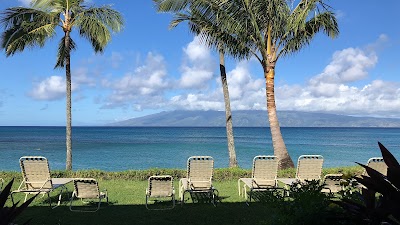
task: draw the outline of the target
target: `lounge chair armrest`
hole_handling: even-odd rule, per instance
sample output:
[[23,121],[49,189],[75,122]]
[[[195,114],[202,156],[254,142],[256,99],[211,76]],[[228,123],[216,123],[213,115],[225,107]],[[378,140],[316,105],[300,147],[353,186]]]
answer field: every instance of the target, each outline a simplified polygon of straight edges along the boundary
[[51,178],[48,178],[43,184],[40,188],[40,190],[44,188],[45,185],[49,182],[51,182]]

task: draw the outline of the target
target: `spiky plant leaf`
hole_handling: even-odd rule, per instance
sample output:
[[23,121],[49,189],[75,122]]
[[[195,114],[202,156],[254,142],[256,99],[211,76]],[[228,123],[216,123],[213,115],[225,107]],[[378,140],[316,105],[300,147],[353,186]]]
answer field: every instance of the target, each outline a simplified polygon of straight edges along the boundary
[[[5,204],[11,193],[11,188],[14,181],[14,179],[12,179],[6,186],[0,194],[0,225],[8,225],[12,223],[16,218],[19,215],[23,212],[36,197],[38,194],[35,195],[19,206],[18,207],[19,202],[18,202],[14,204],[10,207],[6,207]],[[27,220],[24,224],[29,224],[31,220]]]

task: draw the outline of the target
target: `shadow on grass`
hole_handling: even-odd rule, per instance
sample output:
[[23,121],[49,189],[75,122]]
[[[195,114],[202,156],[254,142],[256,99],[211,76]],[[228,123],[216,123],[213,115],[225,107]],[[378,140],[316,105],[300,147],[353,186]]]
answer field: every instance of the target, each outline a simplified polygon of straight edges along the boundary
[[62,206],[52,210],[47,206],[37,206],[29,207],[20,217],[17,222],[23,221],[29,218],[33,218],[32,224],[55,225],[55,224],[66,225],[70,225],[111,224],[125,225],[138,224],[177,224],[242,224],[273,224],[269,217],[265,216],[267,212],[270,212],[265,204],[253,203],[249,207],[243,203],[220,203],[217,208],[210,204],[200,204],[188,203],[181,207],[179,204],[172,210],[165,210],[159,211],[147,210],[144,205],[113,205],[101,204],[101,209],[94,213],[85,213],[71,212],[65,202]]

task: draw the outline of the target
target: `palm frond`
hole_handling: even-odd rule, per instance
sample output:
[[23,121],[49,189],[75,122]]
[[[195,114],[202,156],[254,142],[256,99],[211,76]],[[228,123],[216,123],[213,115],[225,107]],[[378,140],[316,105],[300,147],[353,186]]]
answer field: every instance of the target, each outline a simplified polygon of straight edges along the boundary
[[78,15],[82,18],[84,18],[88,17],[93,18],[104,24],[107,28],[114,32],[118,32],[122,30],[124,22],[122,15],[117,11],[113,9],[109,6],[105,6],[101,7],[92,7],[84,11],[83,11],[81,15]]
[[105,24],[93,17],[81,17],[79,23],[79,27],[78,27],[80,35],[88,40],[92,45],[93,49],[97,52],[101,52],[103,51],[105,46],[111,39],[111,35]]
[[192,0],[153,0],[154,4],[155,2],[156,10],[159,12],[178,12],[187,8],[190,3],[192,3]]
[[56,68],[63,68],[65,67],[66,59],[67,56],[70,55],[71,52],[76,49],[76,45],[72,38],[69,37],[68,49],[66,46],[66,42],[65,44],[66,37],[64,35],[63,38],[60,40],[58,49],[57,60],[55,67]]
[[2,35],[1,44],[1,48],[6,50],[6,55],[9,56],[14,54],[19,51],[23,51],[26,47],[43,46],[46,40],[54,36],[56,27],[58,23],[58,14],[54,13],[49,14],[39,10],[20,7],[16,7],[14,8],[9,8],[2,13],[3,16],[0,22],[5,28],[5,30]]
[[238,35],[232,35],[229,30],[229,26],[236,23],[226,12],[221,9],[220,1],[216,0],[207,1],[199,0],[194,2],[187,8],[179,12],[176,12],[174,18],[170,24],[170,28],[173,28],[182,22],[187,21],[191,32],[198,36],[201,43],[212,49],[225,52],[236,58],[242,59],[250,56],[250,52],[247,45],[247,42],[239,41]]
[[102,52],[107,44],[111,39],[111,35],[110,31],[118,32],[122,29],[123,25],[123,20],[122,15],[118,12],[112,9],[108,5],[103,7],[97,8],[93,7],[86,10],[82,10],[80,11],[76,10],[76,14],[74,14],[74,25],[78,27],[80,35],[88,40],[92,45],[93,49],[97,52]]
[[84,0],[32,0],[31,2],[31,6],[34,8],[39,9],[43,11],[52,12],[61,12],[66,10],[70,8],[75,6],[79,6],[83,4],[84,2]]

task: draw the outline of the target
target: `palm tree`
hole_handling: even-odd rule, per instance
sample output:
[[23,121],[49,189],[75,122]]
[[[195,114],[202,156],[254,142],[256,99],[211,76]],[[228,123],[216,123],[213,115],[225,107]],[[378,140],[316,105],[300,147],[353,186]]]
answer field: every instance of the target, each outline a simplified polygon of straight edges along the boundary
[[[225,50],[231,51],[233,46],[227,46],[231,43],[234,47],[231,55],[239,55],[235,51],[238,51],[237,42],[228,42],[228,40],[237,41],[234,39],[230,38],[230,34],[227,33],[218,26],[218,20],[215,24],[211,17],[218,16],[220,12],[216,11],[211,15],[204,14],[202,10],[212,6],[214,10],[218,10],[218,7],[215,7],[215,1],[178,0],[154,0],[157,6],[157,10],[161,12],[175,12],[174,19],[171,21],[170,28],[173,28],[182,22],[188,21],[189,25],[190,31],[200,37],[201,41],[211,48],[215,48],[219,52],[220,74],[222,85],[225,105],[226,125],[227,140],[229,157],[229,167],[236,167],[238,166],[234,142],[231,107],[230,106],[230,101],[225,64]],[[246,55],[243,53],[238,56]]]
[[[290,55],[298,51],[309,44],[316,34],[322,31],[328,36],[334,38],[339,34],[338,25],[335,16],[330,7],[321,0],[300,0],[297,6],[292,9],[289,5],[295,1],[285,0],[177,0],[168,2],[167,6],[173,10],[181,10],[191,4],[200,7],[199,11],[211,20],[213,24],[218,26],[224,33],[229,34],[231,39],[235,39],[241,53],[243,49],[247,49],[246,54],[250,54],[254,56],[262,66],[266,84],[266,97],[268,116],[274,151],[274,154],[280,159],[279,169],[294,167],[293,162],[289,155],[281,133],[276,110],[274,86],[275,72],[276,64],[281,57]],[[206,7],[207,2],[214,2]]]
[[71,74],[70,55],[72,51],[76,49],[76,45],[71,37],[71,33],[74,27],[79,31],[80,36],[88,40],[91,44],[95,52],[103,52],[106,45],[111,39],[111,32],[119,32],[123,25],[123,19],[119,12],[113,10],[110,6],[94,7],[85,6],[84,0],[32,0],[31,4],[31,8],[19,7],[11,7],[0,13],[2,17],[0,23],[4,26],[5,30],[2,34],[1,39],[1,48],[5,49],[6,57],[11,56],[17,52],[21,52],[27,47],[43,47],[46,41],[56,35],[56,28],[59,27],[63,30],[63,35],[59,43],[57,59],[55,68],[65,68],[66,72],[66,115],[67,119],[66,128],[66,170],[72,170],[71,114]]
[[334,38],[339,34],[338,24],[334,14],[329,6],[321,0],[301,0],[295,8],[291,9],[289,1],[283,0],[230,0],[232,1],[221,0],[223,10],[230,12],[227,18],[230,22],[223,25],[234,35],[242,37],[249,37],[244,42],[248,47],[249,50],[262,66],[266,84],[266,95],[268,115],[272,139],[273,143],[274,153],[280,160],[279,169],[294,167],[293,162],[289,155],[281,133],[276,110],[274,87],[275,69],[277,63],[280,57],[292,54],[307,46],[319,31],[323,31],[328,36]]

